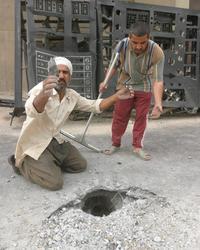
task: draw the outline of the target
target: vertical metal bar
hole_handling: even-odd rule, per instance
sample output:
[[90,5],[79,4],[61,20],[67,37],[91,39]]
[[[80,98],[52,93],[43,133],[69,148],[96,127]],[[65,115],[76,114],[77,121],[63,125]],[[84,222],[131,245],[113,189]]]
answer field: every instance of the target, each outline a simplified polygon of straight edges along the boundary
[[97,33],[97,37],[96,54],[96,59],[98,67],[96,67],[96,83],[100,83],[102,80],[104,75],[103,62],[103,46],[102,35],[103,31],[102,22],[102,14],[101,5],[98,0],[97,2],[96,9],[96,19]]
[[26,7],[27,17],[27,52],[28,70],[27,68],[28,76],[28,90],[29,90],[35,86],[36,82],[36,71],[35,73],[36,65],[36,60],[35,56],[36,52],[35,37],[34,37],[36,32],[35,27],[34,17],[33,12],[34,7],[33,4],[33,0],[28,0],[27,3]]
[[69,52],[76,51],[75,48],[75,44],[73,43],[72,34],[72,0],[64,0],[63,12],[64,14],[64,50],[65,52]]
[[22,55],[21,36],[21,0],[19,1],[15,1],[15,61],[14,79],[15,85],[15,107],[21,107],[23,106],[22,101]]
[[91,99],[93,99],[97,97],[98,91],[98,87],[96,79],[96,75],[97,74],[93,73],[97,71],[97,54],[96,56],[97,47],[96,49],[97,43],[97,22],[96,17],[97,19],[96,12],[96,0],[94,0],[89,2],[89,31],[90,35],[89,40],[89,50],[92,54],[92,74],[91,93]]

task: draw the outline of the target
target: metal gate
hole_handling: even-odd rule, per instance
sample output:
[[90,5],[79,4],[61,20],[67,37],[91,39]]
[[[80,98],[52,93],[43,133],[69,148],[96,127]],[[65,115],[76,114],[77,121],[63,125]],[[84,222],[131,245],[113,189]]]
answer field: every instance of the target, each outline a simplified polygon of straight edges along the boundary
[[[198,109],[200,105],[199,46],[200,13],[186,9],[131,3],[123,1],[103,0],[96,0],[92,1],[80,0],[20,0],[22,1],[15,1],[16,18],[15,61],[15,111],[19,108],[23,107],[22,94],[22,56],[24,56],[27,76],[27,86],[28,90],[47,76],[47,61],[54,55],[60,55],[68,57],[73,63],[74,71],[71,86],[73,88],[82,95],[88,98],[96,98],[98,94],[98,84],[104,79],[104,69],[108,66],[114,45],[121,39],[128,35],[130,29],[130,25],[138,21],[144,21],[150,24],[151,32],[151,38],[161,46],[165,54],[164,80],[165,90],[163,97],[163,102],[165,107],[180,107]],[[114,91],[114,80],[111,82],[108,94]]]

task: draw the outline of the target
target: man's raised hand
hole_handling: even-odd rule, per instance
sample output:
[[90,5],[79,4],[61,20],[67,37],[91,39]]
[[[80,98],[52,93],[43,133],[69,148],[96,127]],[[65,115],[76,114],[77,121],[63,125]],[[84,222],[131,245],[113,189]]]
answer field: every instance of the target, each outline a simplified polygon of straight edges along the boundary
[[44,96],[48,96],[48,97],[52,96],[53,92],[53,90],[57,85],[58,78],[55,76],[48,76],[43,82],[43,92]]

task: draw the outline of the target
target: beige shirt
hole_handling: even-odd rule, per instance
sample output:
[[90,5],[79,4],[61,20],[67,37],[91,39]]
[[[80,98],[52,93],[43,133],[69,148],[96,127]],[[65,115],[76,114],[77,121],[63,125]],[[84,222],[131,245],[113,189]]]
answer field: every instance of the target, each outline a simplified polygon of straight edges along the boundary
[[15,155],[16,161],[16,166],[20,167],[20,165],[25,156],[28,155],[37,160],[42,153],[46,148],[52,139],[54,137],[59,143],[63,143],[64,140],[59,132],[65,124],[66,121],[73,110],[77,110],[90,112],[101,113],[99,105],[102,99],[94,100],[89,100],[81,96],[75,91],[69,88],[66,89],[66,93],[64,97],[60,103],[59,96],[55,90],[53,90],[53,95],[49,98],[45,108],[44,112],[40,113],[37,112],[33,105],[33,101],[36,95],[37,95],[41,92],[43,84],[44,83],[40,82],[29,93],[29,97],[25,104],[25,108],[27,116],[26,120],[23,124],[21,132],[17,143]]

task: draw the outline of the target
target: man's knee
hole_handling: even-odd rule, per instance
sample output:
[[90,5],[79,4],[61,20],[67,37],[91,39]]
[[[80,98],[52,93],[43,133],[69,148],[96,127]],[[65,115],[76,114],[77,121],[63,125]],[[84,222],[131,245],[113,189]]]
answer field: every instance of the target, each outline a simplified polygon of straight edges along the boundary
[[85,171],[85,170],[87,167],[87,160],[85,159],[83,159],[80,164],[80,169],[79,167],[80,172]]
[[57,190],[62,189],[63,185],[63,177],[60,168],[52,168],[51,171],[45,172],[47,171],[43,171],[39,168],[34,167],[28,164],[24,164],[26,163],[24,161],[20,169],[21,174],[28,180],[35,184],[36,184],[46,189],[53,190]]
[[87,161],[84,157],[83,159],[80,160],[82,161],[80,161],[75,165],[68,168],[69,172],[75,173],[79,173],[85,171],[85,170],[87,167]]
[[45,179],[43,175],[41,178],[41,176],[34,174],[32,174],[28,176],[23,174],[23,172],[22,171],[22,175],[24,175],[24,177],[33,183],[38,185],[46,189],[48,189],[54,191],[62,189],[63,185],[63,180],[62,176],[58,175],[59,176],[51,176],[50,178],[46,177]]
[[70,165],[70,164],[65,165],[64,163],[61,167],[62,168],[64,172],[73,173],[79,173],[84,171],[87,167],[87,160],[84,158],[83,158],[79,161],[77,161],[77,162]]
[[54,191],[62,189],[63,185],[63,178],[57,178],[57,179],[55,178],[54,180],[50,181],[47,182],[43,187],[50,190]]

